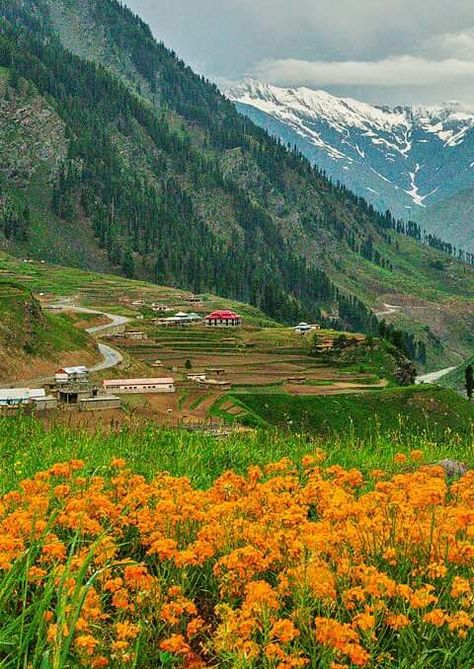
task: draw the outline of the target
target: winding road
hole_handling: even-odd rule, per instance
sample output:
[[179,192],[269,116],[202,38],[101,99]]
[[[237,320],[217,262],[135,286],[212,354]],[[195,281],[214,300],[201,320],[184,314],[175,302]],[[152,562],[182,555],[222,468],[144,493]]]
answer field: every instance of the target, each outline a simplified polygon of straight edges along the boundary
[[[123,326],[131,320],[123,316],[110,314],[89,308],[77,306],[65,300],[65,301],[50,305],[52,308],[80,313],[94,314],[107,317],[109,322],[102,325],[87,328],[86,332],[97,337],[104,335],[118,327]],[[124,361],[123,355],[114,348],[108,345],[98,342],[98,348],[103,358],[103,360],[90,368],[91,373],[112,368],[117,366]]]
[[[88,308],[77,306],[66,299],[58,303],[48,305],[53,309],[65,311],[72,311],[78,313],[83,313],[94,314],[107,317],[109,322],[102,325],[87,328],[86,332],[97,338],[120,326],[124,325],[131,320],[123,316],[115,315]],[[94,372],[110,369],[117,366],[122,363],[124,359],[122,354],[114,348],[98,341],[97,345],[102,357],[102,361],[91,367],[89,371]],[[32,386],[36,384],[43,384],[51,381],[52,376],[46,376],[44,377],[21,381],[22,387]],[[6,384],[0,385],[0,388],[11,388],[19,383],[14,381]]]
[[100,343],[98,343],[98,347],[101,354],[104,360],[90,368],[90,372],[95,372],[112,368],[117,366],[124,361],[123,355],[118,351],[111,346]]

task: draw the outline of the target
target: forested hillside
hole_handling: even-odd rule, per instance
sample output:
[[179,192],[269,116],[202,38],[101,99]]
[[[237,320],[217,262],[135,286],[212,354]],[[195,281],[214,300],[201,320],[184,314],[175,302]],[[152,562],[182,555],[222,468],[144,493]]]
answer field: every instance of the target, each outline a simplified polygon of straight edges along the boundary
[[[0,0],[2,19],[0,49],[0,100],[3,121],[11,129],[9,150],[24,159],[21,166],[3,160],[0,169],[1,202],[0,223],[6,249],[56,261],[119,272],[197,291],[208,291],[248,301],[280,320],[327,319],[355,329],[378,330],[371,310],[389,293],[440,303],[464,314],[453,331],[449,323],[442,337],[462,351],[474,324],[471,303],[474,283],[471,269],[432,249],[419,246],[408,235],[397,232],[397,221],[377,213],[360,198],[331,183],[295,151],[288,150],[239,114],[214,86],[193,73],[175,54],[156,42],[145,24],[113,0],[74,2],[67,0]],[[427,336],[420,326],[420,338]]]

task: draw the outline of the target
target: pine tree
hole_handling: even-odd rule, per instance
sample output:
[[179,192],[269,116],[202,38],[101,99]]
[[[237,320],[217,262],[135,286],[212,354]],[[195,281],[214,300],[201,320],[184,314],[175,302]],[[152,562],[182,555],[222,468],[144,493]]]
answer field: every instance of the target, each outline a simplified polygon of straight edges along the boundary
[[471,400],[474,393],[474,368],[470,363],[465,370],[465,383],[466,393],[469,400]]

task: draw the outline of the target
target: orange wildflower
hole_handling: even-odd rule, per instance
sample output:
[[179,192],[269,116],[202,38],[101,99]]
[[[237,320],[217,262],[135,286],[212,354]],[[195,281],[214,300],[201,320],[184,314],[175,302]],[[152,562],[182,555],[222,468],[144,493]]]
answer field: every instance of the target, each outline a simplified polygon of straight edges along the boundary
[[99,645],[99,641],[91,635],[81,635],[76,637],[75,642],[76,647],[87,654],[92,655],[95,650],[95,648]]
[[274,623],[270,632],[271,637],[277,639],[283,643],[287,643],[291,641],[301,634],[299,631],[290,620],[284,619],[279,619]]

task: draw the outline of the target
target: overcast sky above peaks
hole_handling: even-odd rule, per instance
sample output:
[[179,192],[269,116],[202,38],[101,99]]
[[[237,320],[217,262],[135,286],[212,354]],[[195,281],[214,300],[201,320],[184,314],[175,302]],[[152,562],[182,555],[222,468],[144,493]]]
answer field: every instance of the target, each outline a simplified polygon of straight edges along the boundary
[[338,95],[348,95],[371,102],[392,104],[433,103],[457,99],[474,106],[474,0],[126,0],[127,5],[149,23],[155,35],[197,71],[217,82],[238,81],[249,76],[279,85],[322,88]]

